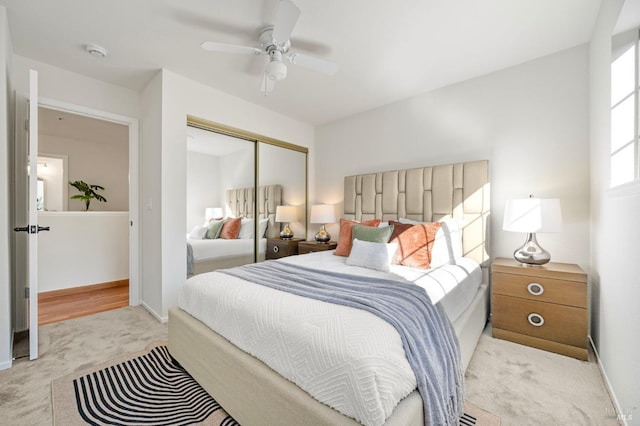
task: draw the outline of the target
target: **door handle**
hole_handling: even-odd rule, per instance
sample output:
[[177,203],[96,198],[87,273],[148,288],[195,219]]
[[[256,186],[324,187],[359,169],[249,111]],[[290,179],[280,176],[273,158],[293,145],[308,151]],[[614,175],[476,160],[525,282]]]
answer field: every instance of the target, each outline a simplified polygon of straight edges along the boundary
[[15,226],[14,231],[18,232],[37,233],[41,231],[50,231],[50,227],[48,226],[39,226],[38,224],[37,228],[34,226],[16,227]]

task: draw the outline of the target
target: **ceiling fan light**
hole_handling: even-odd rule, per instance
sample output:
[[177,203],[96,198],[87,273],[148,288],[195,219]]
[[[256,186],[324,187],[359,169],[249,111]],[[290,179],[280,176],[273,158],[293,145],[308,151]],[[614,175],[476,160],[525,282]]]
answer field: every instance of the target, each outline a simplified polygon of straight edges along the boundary
[[286,78],[287,74],[287,68],[285,64],[279,61],[270,61],[266,66],[265,72],[270,79],[277,80],[282,80]]

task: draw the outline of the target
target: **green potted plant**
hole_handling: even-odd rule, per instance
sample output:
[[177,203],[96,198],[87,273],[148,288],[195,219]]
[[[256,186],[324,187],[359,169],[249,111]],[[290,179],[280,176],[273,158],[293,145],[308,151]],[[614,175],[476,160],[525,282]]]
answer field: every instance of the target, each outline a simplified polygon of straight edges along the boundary
[[103,202],[107,202],[106,198],[96,192],[98,190],[104,190],[104,186],[89,184],[81,180],[77,180],[73,182],[68,183],[75,188],[83,194],[77,194],[70,197],[72,199],[79,199],[84,201],[85,205],[85,211],[89,210],[91,200],[95,198],[97,200]]

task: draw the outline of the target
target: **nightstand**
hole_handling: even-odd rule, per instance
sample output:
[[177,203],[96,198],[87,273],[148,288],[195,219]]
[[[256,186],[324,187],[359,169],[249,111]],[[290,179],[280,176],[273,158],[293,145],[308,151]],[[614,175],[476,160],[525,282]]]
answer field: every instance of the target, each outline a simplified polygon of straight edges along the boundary
[[587,333],[588,321],[587,298],[587,276],[578,265],[552,262],[539,266],[524,266],[512,259],[496,258],[492,264],[492,328],[494,337],[577,358],[587,361]]
[[276,259],[298,254],[298,245],[301,241],[305,241],[301,238],[284,239],[276,238],[267,238],[267,246],[266,259]]
[[298,254],[304,254],[314,252],[324,251],[331,250],[335,249],[337,246],[337,242],[333,241],[326,243],[320,243],[313,240],[308,241],[300,242],[298,246]]

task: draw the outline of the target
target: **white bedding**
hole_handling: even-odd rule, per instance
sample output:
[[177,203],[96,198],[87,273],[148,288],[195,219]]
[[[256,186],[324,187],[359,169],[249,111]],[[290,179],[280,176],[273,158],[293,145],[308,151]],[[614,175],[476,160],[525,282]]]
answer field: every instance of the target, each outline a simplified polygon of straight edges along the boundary
[[[366,311],[310,299],[255,284],[218,272],[196,275],[187,281],[180,294],[179,306],[240,348],[256,357],[320,401],[366,425],[382,425],[400,400],[416,388],[415,377],[406,359],[399,334],[389,323]],[[396,279],[403,286],[399,273],[426,288],[434,303],[443,303],[449,316],[463,310],[462,301],[472,298],[481,281],[480,267],[463,258],[456,265],[447,265],[432,271],[414,270],[399,266],[387,273],[346,265],[343,257],[335,256],[329,251],[285,258],[280,261],[322,269],[326,268],[363,275]],[[463,281],[464,292],[456,289],[455,281]],[[455,302],[449,302],[447,292],[454,298]]]
[[[186,239],[192,248],[194,262],[206,259],[214,258],[227,257],[249,254],[253,253],[254,247],[254,241],[252,238],[244,239]],[[264,253],[266,249],[266,238],[262,238],[259,243],[259,253]]]

